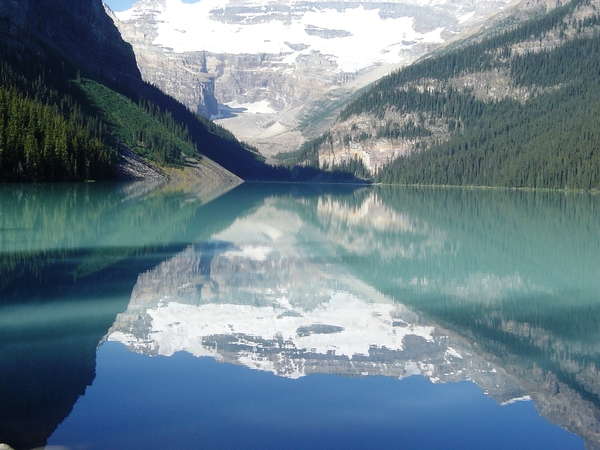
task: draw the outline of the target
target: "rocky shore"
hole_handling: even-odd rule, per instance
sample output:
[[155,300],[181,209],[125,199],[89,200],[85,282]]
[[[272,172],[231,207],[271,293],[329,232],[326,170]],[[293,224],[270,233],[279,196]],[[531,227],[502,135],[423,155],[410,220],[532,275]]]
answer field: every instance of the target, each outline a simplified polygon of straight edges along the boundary
[[196,181],[214,183],[231,183],[238,184],[244,181],[243,180],[208,158],[202,156],[200,159],[186,158],[183,168],[169,167],[157,167],[142,157],[133,153],[130,149],[123,145],[119,149],[119,161],[117,165],[117,176],[119,181],[157,181],[161,182],[172,181]]

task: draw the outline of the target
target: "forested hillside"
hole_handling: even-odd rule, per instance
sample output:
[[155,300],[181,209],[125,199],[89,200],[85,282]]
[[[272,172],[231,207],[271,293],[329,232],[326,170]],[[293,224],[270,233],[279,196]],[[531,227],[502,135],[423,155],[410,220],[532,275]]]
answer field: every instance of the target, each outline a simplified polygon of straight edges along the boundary
[[[156,166],[181,166],[187,157],[198,159],[205,155],[242,178],[257,176],[273,177],[278,172],[265,164],[264,159],[253,150],[242,144],[229,132],[194,113],[153,86],[142,82],[138,72],[121,59],[127,58],[127,52],[117,55],[114,61],[94,61],[107,55],[86,59],[85,50],[77,49],[78,41],[68,42],[75,56],[71,58],[44,38],[45,34],[64,32],[52,29],[52,19],[36,26],[36,8],[43,8],[46,15],[69,16],[68,0],[54,6],[32,4],[0,7],[0,134],[0,181],[73,181],[115,179],[115,167],[119,160],[119,148],[123,145],[150,161]],[[90,18],[84,19],[78,35],[88,52],[103,35],[99,30],[85,27]],[[109,40],[99,44],[101,51],[111,51]],[[91,16],[105,14],[103,9],[96,11],[89,5]],[[117,29],[105,31],[106,35],[118,34]],[[105,27],[115,27],[107,16]],[[77,8],[87,11],[85,4],[78,4]],[[66,32],[62,40],[69,38]]]
[[0,181],[21,181],[106,179],[114,176],[113,168],[117,157],[115,149],[106,143],[105,138],[106,132],[103,124],[98,118],[85,115],[69,95],[61,95],[56,91],[50,90],[41,75],[30,82],[24,77],[17,77],[8,65],[4,64],[0,68]]
[[351,103],[341,112],[336,125],[320,139],[306,143],[295,156],[294,163],[349,169],[383,183],[495,186],[538,188],[600,189],[600,131],[597,124],[600,116],[600,3],[592,0],[574,0],[542,17],[465,47],[445,52],[385,77]]

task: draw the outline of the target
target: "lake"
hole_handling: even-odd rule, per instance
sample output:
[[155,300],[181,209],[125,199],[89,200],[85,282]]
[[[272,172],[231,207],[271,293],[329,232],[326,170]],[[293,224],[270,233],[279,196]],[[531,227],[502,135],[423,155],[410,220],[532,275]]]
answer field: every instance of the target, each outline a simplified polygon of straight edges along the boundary
[[299,449],[596,449],[600,443],[600,196],[588,193],[334,185],[254,184],[207,186],[90,183],[84,184],[0,185],[0,441],[16,449]]

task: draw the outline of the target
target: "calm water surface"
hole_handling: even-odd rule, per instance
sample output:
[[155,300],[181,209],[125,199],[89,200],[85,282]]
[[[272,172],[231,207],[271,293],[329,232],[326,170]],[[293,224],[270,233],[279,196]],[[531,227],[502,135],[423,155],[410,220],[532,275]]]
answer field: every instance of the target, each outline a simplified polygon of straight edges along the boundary
[[136,184],[36,185],[0,185],[0,441],[20,450],[47,446],[62,449],[259,449],[305,448],[484,449],[600,449],[600,197],[589,194],[419,188],[314,186],[247,183],[234,188]]

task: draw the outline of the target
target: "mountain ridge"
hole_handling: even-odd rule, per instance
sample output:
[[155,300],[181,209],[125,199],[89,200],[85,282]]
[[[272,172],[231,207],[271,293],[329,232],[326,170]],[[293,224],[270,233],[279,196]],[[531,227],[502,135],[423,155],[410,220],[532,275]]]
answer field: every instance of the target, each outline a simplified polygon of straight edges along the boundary
[[[159,86],[194,110],[206,110],[195,90],[202,89],[204,81],[198,79],[204,64],[214,82],[214,94],[220,105],[220,114],[210,113],[221,124],[268,156],[296,148],[298,141],[314,136],[313,127],[299,127],[314,115],[315,110],[321,111],[350,98],[352,94],[389,72],[411,63],[435,49],[473,33],[503,8],[510,9],[520,2],[509,0],[494,0],[482,2],[412,1],[401,3],[390,1],[307,1],[290,3],[285,1],[255,3],[242,1],[233,5],[221,0],[184,4],[179,1],[145,0],[134,3],[131,9],[116,14],[116,24],[127,41],[133,44],[144,79]],[[522,9],[538,8],[543,2],[537,1]]]
[[493,186],[562,189],[596,189],[600,187],[598,145],[594,122],[598,105],[595,69],[598,65],[597,40],[599,6],[597,2],[573,0],[538,18],[443,52],[385,77],[345,106],[334,125],[318,139],[307,142],[291,159],[292,163],[339,170],[345,169],[383,183]]

